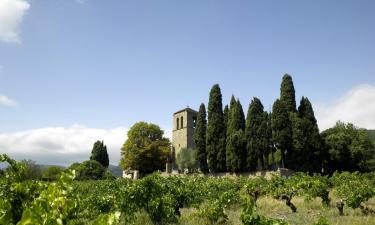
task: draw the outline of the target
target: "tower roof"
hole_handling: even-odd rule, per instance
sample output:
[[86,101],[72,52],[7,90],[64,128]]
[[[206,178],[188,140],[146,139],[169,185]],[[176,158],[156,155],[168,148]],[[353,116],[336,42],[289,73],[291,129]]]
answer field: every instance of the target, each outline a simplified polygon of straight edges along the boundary
[[188,107],[187,108],[180,110],[174,113],[174,115],[178,114],[182,112],[187,111],[192,113],[197,114],[198,112]]

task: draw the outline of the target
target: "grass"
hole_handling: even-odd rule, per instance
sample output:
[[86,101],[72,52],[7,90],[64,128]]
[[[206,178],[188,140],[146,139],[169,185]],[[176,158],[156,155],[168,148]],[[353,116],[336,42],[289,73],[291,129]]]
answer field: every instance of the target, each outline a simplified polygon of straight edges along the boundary
[[[311,201],[306,201],[300,197],[295,197],[292,201],[296,206],[298,210],[297,213],[292,213],[290,209],[282,202],[269,197],[259,198],[257,203],[258,207],[258,213],[264,216],[272,218],[284,219],[285,220],[292,225],[311,225],[321,217],[326,217],[331,225],[375,225],[375,215],[369,216],[363,216],[359,209],[355,210],[345,207],[344,211],[345,215],[339,217],[337,208],[335,206],[336,198],[332,197],[331,205],[328,207],[323,207],[319,199],[315,199]],[[197,215],[197,210],[193,208],[181,209],[182,214],[178,222],[174,225],[208,225],[211,223]],[[228,216],[228,221],[220,221],[215,224],[228,225],[240,225],[241,223],[240,219],[241,211],[240,206],[235,206],[225,211]],[[146,213],[138,213],[136,225],[153,225],[151,221]],[[375,209],[375,199],[371,199],[366,205]]]

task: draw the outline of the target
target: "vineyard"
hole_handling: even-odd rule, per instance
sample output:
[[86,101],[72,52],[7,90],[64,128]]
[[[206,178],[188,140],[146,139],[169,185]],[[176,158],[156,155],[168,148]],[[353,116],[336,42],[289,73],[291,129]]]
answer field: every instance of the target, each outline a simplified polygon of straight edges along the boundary
[[20,225],[33,224],[44,224],[48,225],[67,224],[71,225],[86,224],[230,224],[260,225],[277,224],[345,224],[375,224],[374,200],[375,194],[375,173],[364,174],[354,173],[336,173],[331,177],[316,175],[297,174],[290,178],[275,176],[268,180],[261,178],[248,179],[244,178],[212,178],[200,176],[164,176],[160,174],[152,174],[140,180],[134,181],[125,179],[115,180],[87,181],[74,181],[75,171],[66,171],[57,182],[25,181],[23,175],[26,167],[4,155],[0,155],[0,161],[9,163],[9,168],[1,173],[0,186],[0,224],[16,224]]

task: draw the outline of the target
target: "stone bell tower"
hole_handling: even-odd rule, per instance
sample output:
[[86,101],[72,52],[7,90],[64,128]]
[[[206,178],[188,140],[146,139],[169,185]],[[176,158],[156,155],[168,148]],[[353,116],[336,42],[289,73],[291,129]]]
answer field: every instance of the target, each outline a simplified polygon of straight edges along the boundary
[[195,148],[194,135],[194,134],[196,123],[197,116],[198,112],[188,107],[173,114],[173,122],[172,141],[172,145],[175,151],[175,156],[177,156],[178,152],[183,148]]

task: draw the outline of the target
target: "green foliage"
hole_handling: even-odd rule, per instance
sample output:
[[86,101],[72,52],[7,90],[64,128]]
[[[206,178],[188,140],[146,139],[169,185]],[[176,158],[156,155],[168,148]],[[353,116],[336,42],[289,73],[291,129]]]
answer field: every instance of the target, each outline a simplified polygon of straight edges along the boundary
[[109,164],[109,159],[107,151],[107,147],[105,146],[103,141],[98,141],[94,143],[91,155],[90,160],[95,160],[99,162],[103,167],[108,168]]
[[215,223],[219,221],[220,220],[224,220],[224,221],[228,219],[228,217],[226,214],[225,209],[239,201],[239,197],[238,193],[232,190],[233,191],[228,191],[224,192],[216,199],[214,199],[206,204],[199,210],[199,214],[203,217],[208,219],[211,223]]
[[105,167],[102,166],[98,161],[94,160],[93,160],[84,161],[84,162],[78,166],[77,171],[77,179],[80,180],[95,180],[102,179],[105,177],[106,171]]
[[160,128],[160,127],[154,124],[142,122],[138,122],[131,127],[128,133],[128,138],[124,144],[121,150],[122,157],[120,164],[123,169],[131,169],[138,170],[143,173],[151,173],[157,170],[163,170],[165,166],[165,163],[170,151],[170,143],[168,139],[163,137],[164,132]]
[[273,176],[268,186],[269,188],[269,193],[276,199],[280,200],[285,201],[286,205],[287,206],[291,209],[293,213],[294,213],[298,212],[296,207],[292,202],[293,197],[298,194],[299,189],[298,188],[298,183],[299,179],[297,177],[287,178],[282,177],[278,176]]
[[231,106],[229,112],[229,116],[227,128],[226,147],[226,166],[228,171],[234,172],[238,172],[245,171],[246,165],[246,141],[244,132],[245,130],[245,118],[242,106],[239,100],[237,102],[232,95]]
[[200,106],[199,111],[197,117],[196,127],[194,135],[194,138],[196,146],[197,152],[196,157],[196,161],[198,162],[200,170],[204,173],[208,173],[209,172],[207,162],[206,141],[206,135],[207,125],[206,112],[205,105],[202,103]]
[[63,168],[58,166],[51,166],[49,167],[43,171],[42,178],[44,180],[50,181],[54,181],[58,179],[63,171]]
[[34,181],[25,181],[27,176],[27,168],[25,163],[18,163],[4,154],[0,156],[0,162],[5,162],[9,164],[9,166],[4,172],[0,180],[0,224],[14,224],[19,221],[21,217],[24,210],[29,207],[34,198],[38,195],[37,191],[42,185]]
[[295,91],[293,81],[291,76],[287,74],[285,74],[282,79],[282,81],[280,91],[280,99],[284,104],[288,113],[291,112],[296,112],[296,108]]
[[[234,132],[240,130],[245,130],[245,118],[242,106],[239,100],[236,100],[238,101],[232,99],[231,104],[231,106],[229,110],[229,115],[227,127],[227,136],[228,136]],[[231,97],[234,98],[234,96]]]
[[108,214],[102,215],[101,215],[91,224],[94,225],[114,225],[119,223],[120,222],[120,218],[121,214],[120,212],[117,212]]
[[323,206],[324,206],[328,207],[330,203],[330,199],[329,196],[330,190],[332,187],[332,185],[327,176],[322,176],[319,174],[314,174],[313,176],[309,176],[302,173],[299,173],[294,176],[293,180],[298,180],[297,184],[297,188],[304,194],[306,200],[310,200],[317,197],[321,198]]
[[[241,218],[242,224],[288,224],[281,220],[270,219],[258,214],[256,200],[264,196],[271,196],[284,201],[293,210],[292,198],[296,195],[303,196],[307,199],[320,198],[332,189],[337,196],[343,199],[348,206],[354,208],[360,208],[365,215],[372,214],[373,210],[364,204],[375,195],[374,188],[374,173],[365,174],[353,173],[336,173],[330,178],[318,175],[311,176],[301,173],[289,178],[276,176],[269,180],[262,178],[219,178],[200,176],[163,176],[159,174],[153,174],[136,181],[126,179],[89,181],[74,181],[74,171],[68,170],[55,182],[31,181],[25,179],[25,164],[16,162],[5,155],[0,155],[0,161],[9,163],[9,167],[0,178],[0,224],[42,224],[51,225],[64,224],[68,225],[97,224],[134,224],[136,216],[146,214],[153,224],[179,224],[178,220],[182,208],[196,208],[198,213],[194,214],[210,224],[225,223],[228,217],[228,211],[231,206],[243,205]],[[321,218],[315,224],[328,225],[327,219]]]
[[240,172],[245,171],[246,165],[245,157],[246,155],[246,142],[245,135],[243,131],[244,130],[239,130],[232,133],[231,133],[229,137],[227,137],[226,158],[227,166],[228,170],[232,172]]
[[196,159],[197,151],[198,150],[186,148],[182,148],[177,155],[176,159],[176,163],[177,163],[179,169],[183,171],[184,169],[188,169],[190,171],[196,170],[198,167],[198,163]]
[[258,161],[260,162],[261,168],[263,171],[267,167],[266,163],[268,155],[269,147],[271,145],[269,136],[268,123],[268,113],[264,112],[264,108],[261,102],[258,98],[254,98],[251,102],[249,106],[246,123],[246,129],[247,151],[247,167],[253,171],[257,169]]
[[336,194],[345,201],[346,204],[353,209],[360,208],[364,214],[368,214],[369,212],[373,212],[373,210],[366,207],[362,204],[375,196],[375,190],[371,180],[367,179],[363,179],[366,178],[358,173],[359,172],[353,173],[345,172],[340,174],[336,172],[333,175],[331,179],[336,188]]
[[255,178],[254,178],[247,180],[247,181],[243,187],[242,190],[247,196],[246,197],[246,201],[249,196],[255,204],[260,197],[266,195],[268,192],[270,187],[268,186],[268,182],[265,178],[259,177]]
[[257,213],[255,202],[254,203],[253,199],[247,197],[244,201],[243,206],[243,210],[241,216],[241,220],[243,225],[288,225],[288,223],[284,221],[275,219],[269,219],[262,216]]
[[78,205],[73,199],[72,192],[72,183],[75,175],[74,171],[69,171],[62,174],[58,181],[54,183],[49,184],[45,190],[41,192],[38,198],[35,198],[30,207],[26,209],[23,213],[21,220],[16,225],[29,225],[40,224],[57,225],[66,224],[67,219],[74,214],[75,210]]
[[356,128],[353,124],[347,124],[340,122],[338,122],[335,127],[329,129],[323,132],[322,136],[324,140],[326,153],[329,156],[327,160],[329,165],[328,170],[333,171],[337,170],[340,171],[348,171],[352,172],[356,171],[360,171],[364,172],[369,170],[369,162],[374,159],[375,155],[375,149],[374,145],[365,130]]
[[321,152],[322,146],[322,141],[320,135],[319,130],[312,106],[310,102],[306,97],[302,97],[299,108],[298,109],[298,113],[291,113],[290,116],[293,128],[293,149],[289,155],[287,160],[288,162],[289,168],[297,171],[310,172],[321,172],[322,166],[322,156]]
[[275,147],[281,151],[282,165],[283,167],[288,165],[285,165],[286,154],[291,150],[292,146],[292,126],[287,109],[283,102],[283,101],[277,99],[274,103],[273,105],[272,114],[272,139],[274,143]]
[[224,120],[222,104],[222,97],[220,88],[217,84],[212,87],[210,93],[208,107],[208,121],[206,137],[206,146],[208,163],[208,167],[211,172],[222,172],[226,171],[226,160],[225,143],[225,139]]
[[329,223],[328,219],[324,217],[320,217],[313,225],[329,225]]
[[20,162],[26,165],[26,171],[25,178],[31,180],[38,180],[42,178],[42,168],[38,165],[37,165],[35,161],[29,160],[23,160]]

